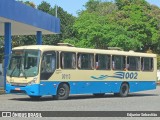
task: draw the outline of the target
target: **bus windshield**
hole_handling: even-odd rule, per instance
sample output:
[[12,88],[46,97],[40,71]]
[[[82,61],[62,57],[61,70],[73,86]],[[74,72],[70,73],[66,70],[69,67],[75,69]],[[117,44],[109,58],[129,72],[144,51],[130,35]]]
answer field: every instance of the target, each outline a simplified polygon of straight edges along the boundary
[[7,75],[11,77],[33,77],[37,75],[38,73],[38,69],[40,58],[40,51],[38,50],[16,50],[12,52],[12,57],[11,55],[10,62],[8,68]]

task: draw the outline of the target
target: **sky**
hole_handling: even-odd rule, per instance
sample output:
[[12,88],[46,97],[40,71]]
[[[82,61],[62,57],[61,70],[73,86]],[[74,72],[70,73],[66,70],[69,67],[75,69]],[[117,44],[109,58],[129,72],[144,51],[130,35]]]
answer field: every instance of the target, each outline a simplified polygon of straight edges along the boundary
[[[85,3],[89,0],[22,0],[25,1],[30,1],[36,4],[37,5],[38,5],[43,1],[48,1],[46,2],[50,3],[51,6],[53,6],[57,5],[61,7],[66,11],[71,14],[75,16],[77,16],[77,12],[84,9],[84,7]],[[160,7],[160,0],[146,0],[151,4],[156,5]],[[107,0],[110,1],[114,1],[112,0]]]

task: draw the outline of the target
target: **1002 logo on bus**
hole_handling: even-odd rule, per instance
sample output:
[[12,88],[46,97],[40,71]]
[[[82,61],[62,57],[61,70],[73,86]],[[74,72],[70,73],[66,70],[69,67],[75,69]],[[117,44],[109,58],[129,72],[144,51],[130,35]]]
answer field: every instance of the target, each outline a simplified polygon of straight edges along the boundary
[[124,72],[123,77],[125,79],[137,79],[138,75],[138,73],[136,72]]

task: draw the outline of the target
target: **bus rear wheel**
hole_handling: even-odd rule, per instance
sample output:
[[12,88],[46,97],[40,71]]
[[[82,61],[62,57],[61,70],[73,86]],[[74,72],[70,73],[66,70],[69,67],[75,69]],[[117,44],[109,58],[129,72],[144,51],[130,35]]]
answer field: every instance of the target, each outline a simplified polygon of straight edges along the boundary
[[57,93],[55,97],[57,100],[65,100],[69,97],[69,93],[70,89],[68,85],[64,83],[60,84],[57,90]]
[[126,83],[122,83],[121,87],[120,88],[119,96],[121,97],[125,97],[128,96],[129,90],[129,85]]

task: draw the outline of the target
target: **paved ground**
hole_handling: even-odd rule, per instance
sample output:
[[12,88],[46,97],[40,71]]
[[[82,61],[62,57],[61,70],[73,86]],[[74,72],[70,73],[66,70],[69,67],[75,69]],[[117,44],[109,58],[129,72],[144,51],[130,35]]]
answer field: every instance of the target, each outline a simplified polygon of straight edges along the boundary
[[0,111],[160,111],[160,86],[158,86],[156,90],[134,93],[130,94],[129,97],[123,98],[118,97],[114,97],[112,94],[108,94],[104,97],[100,97],[98,98],[91,95],[82,95],[70,96],[68,100],[60,100],[62,101],[53,100],[52,97],[48,96],[49,97],[44,97],[37,101],[35,100],[31,100],[28,96],[24,95],[0,95]]

